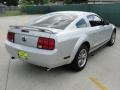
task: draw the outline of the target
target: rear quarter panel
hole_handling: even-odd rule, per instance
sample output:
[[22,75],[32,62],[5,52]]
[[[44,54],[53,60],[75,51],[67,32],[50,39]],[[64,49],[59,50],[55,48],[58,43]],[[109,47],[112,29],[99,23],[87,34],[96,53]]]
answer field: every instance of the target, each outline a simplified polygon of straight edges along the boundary
[[[60,33],[56,34],[56,36],[54,35],[49,36],[52,38],[55,38],[56,40],[56,47],[58,50],[59,51],[60,51],[61,56],[65,62],[67,64],[71,62],[72,62],[73,59],[80,46],[86,39],[87,38],[82,30],[73,30],[69,31],[64,31]],[[65,59],[63,58],[67,57],[70,56],[70,58]]]

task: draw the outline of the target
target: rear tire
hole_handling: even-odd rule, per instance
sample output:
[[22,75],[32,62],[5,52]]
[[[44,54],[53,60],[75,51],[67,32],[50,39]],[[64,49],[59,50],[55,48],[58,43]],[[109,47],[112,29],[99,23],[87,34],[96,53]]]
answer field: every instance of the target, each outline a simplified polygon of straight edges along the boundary
[[73,70],[78,71],[79,71],[83,70],[86,65],[88,57],[88,52],[89,50],[87,46],[86,45],[82,45],[78,51],[73,61],[70,65],[71,66]]
[[114,45],[116,36],[116,32],[114,30],[111,36],[109,43],[108,41],[108,46],[110,46]]

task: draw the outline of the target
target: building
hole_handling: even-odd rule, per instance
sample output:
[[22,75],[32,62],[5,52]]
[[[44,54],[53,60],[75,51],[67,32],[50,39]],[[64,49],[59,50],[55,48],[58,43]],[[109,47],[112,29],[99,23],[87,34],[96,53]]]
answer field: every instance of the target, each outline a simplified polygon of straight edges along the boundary
[[120,0],[89,0],[89,4],[105,4],[116,3],[120,3]]

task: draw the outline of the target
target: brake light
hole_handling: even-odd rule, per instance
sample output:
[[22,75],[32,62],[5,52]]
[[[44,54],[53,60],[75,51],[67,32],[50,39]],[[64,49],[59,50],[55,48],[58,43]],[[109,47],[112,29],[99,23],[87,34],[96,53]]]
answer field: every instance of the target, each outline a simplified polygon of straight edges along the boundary
[[55,40],[50,38],[40,37],[38,39],[37,47],[41,49],[53,50],[55,47]]
[[14,39],[15,33],[11,32],[8,32],[7,36],[7,40],[11,42],[14,42]]

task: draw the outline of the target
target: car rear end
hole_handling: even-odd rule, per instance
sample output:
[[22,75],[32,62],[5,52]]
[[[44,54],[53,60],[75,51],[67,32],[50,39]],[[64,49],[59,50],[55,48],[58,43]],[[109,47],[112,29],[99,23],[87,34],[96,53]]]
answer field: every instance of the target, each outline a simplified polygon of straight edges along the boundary
[[[68,27],[78,16],[78,15],[63,13],[53,13],[51,14],[44,15],[41,17],[36,19],[29,23],[25,26],[11,26],[8,32],[6,43],[6,47],[8,51],[11,55],[12,56],[21,60],[34,64],[39,65],[43,67],[52,68],[66,64],[69,58],[66,59],[66,57],[70,57],[70,52],[63,53],[65,52],[65,48],[68,51],[64,46],[68,45],[68,41],[70,43],[71,40],[66,39],[66,40],[61,39],[62,37],[63,39],[65,35],[69,35],[64,33],[60,34],[58,33],[64,31],[66,27]],[[70,45],[72,45],[71,43]]]
[[[51,30],[48,30],[44,28],[25,27],[22,27],[12,26],[8,32],[7,39],[5,43],[6,47],[8,51],[11,55],[11,56],[16,58],[33,64],[38,65],[43,67],[52,68],[62,65],[63,65],[64,61],[60,55],[60,53],[58,49],[57,50],[57,45],[58,41],[57,43],[56,33]],[[51,37],[52,34],[52,39]]]

